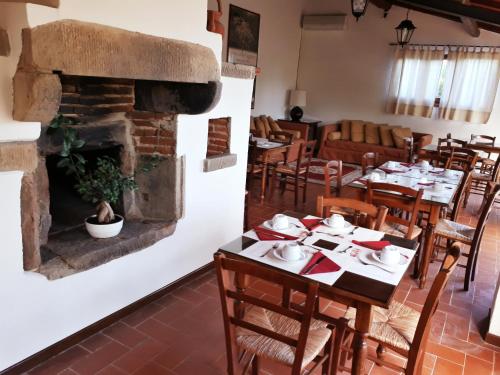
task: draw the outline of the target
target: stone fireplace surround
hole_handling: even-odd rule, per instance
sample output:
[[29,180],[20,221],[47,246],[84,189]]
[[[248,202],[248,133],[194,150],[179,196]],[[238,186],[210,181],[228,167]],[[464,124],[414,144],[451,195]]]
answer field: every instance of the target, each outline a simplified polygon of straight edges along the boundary
[[221,88],[219,66],[211,50],[201,46],[127,31],[100,25],[68,20],[62,20],[23,31],[23,49],[14,82],[14,119],[22,121],[39,121],[46,126],[57,113],[80,120],[76,127],[88,150],[119,147],[121,167],[126,174],[133,173],[139,164],[154,153],[161,156],[160,166],[149,174],[138,177],[139,191],[123,195],[122,209],[126,220],[121,236],[105,240],[92,240],[80,226],[49,235],[51,223],[49,181],[46,165],[46,156],[57,154],[61,146],[61,139],[46,135],[44,125],[36,153],[30,144],[18,143],[19,152],[35,158],[23,179],[21,195],[22,209],[23,256],[25,270],[38,271],[51,280],[88,269],[116,258],[149,246],[174,232],[176,221],[182,217],[184,160],[175,156],[177,114],[198,114],[208,111],[218,102]]

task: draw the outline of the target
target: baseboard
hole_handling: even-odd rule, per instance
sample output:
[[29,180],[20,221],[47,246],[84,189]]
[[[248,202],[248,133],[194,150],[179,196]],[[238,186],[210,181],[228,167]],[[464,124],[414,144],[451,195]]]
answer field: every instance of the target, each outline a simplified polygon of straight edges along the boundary
[[177,288],[201,275],[213,267],[213,262],[210,263],[196,270],[150,294],[117,311],[94,323],[61,340],[0,372],[0,375],[17,375],[27,371],[65,350],[96,333],[147,304],[150,303]]
[[485,341],[489,344],[493,345],[498,346],[500,347],[500,336],[489,333],[486,333],[485,337]]

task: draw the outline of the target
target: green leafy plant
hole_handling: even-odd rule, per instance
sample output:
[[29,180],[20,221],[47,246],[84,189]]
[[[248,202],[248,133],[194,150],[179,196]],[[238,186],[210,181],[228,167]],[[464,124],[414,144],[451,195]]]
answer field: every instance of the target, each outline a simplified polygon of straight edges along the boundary
[[[63,137],[62,149],[60,153],[61,158],[57,165],[60,168],[66,168],[66,175],[75,175],[77,182],[75,186],[76,191],[80,194],[83,200],[97,205],[97,219],[99,223],[107,223],[111,222],[115,219],[115,215],[112,206],[117,204],[121,194],[126,191],[132,191],[138,188],[137,184],[135,180],[135,175],[131,176],[125,176],[121,171],[115,160],[108,156],[100,157],[96,159],[96,168],[90,171],[87,167],[87,160],[77,150],[81,149],[85,144],[83,140],[79,138],[76,129],[70,126],[75,123],[59,114],[51,123],[47,130],[47,134],[53,134],[58,131],[62,131]],[[143,173],[149,172],[158,166],[160,159],[159,155],[155,155],[139,170]]]

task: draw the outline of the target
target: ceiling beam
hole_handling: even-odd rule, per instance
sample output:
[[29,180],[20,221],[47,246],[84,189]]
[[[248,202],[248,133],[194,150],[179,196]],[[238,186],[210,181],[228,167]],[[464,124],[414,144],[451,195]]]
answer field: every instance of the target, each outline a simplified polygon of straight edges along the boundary
[[424,9],[436,11],[445,14],[461,18],[461,17],[465,17],[488,24],[496,26],[500,26],[500,12],[493,12],[484,8],[473,6],[469,6],[453,0],[398,0],[397,3],[407,5],[405,6],[412,5]]
[[[464,29],[469,35],[476,38],[480,36],[480,29],[479,29],[477,21],[474,20],[468,17],[461,16],[460,19]],[[469,5],[470,7],[470,1],[468,0],[461,0],[461,3],[465,5]]]
[[60,1],[61,0],[0,0],[0,2],[5,2],[24,3],[31,3],[50,7],[57,8],[59,7]]

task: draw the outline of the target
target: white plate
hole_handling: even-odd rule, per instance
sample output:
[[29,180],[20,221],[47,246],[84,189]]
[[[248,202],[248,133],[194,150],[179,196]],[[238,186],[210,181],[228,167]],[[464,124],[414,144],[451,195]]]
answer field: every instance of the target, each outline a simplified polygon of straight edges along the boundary
[[295,262],[303,260],[307,258],[308,254],[306,254],[302,249],[301,252],[301,257],[298,259],[294,260],[290,260],[283,257],[282,257],[281,253],[282,249],[279,248],[272,250],[272,254],[278,259],[287,262]]
[[[397,265],[388,264],[382,261],[380,257],[378,252],[373,251],[371,254],[374,259],[384,265],[389,267],[393,267]],[[404,255],[400,254],[400,259],[398,265],[404,265],[407,263],[407,259]]]
[[393,273],[397,271],[397,269],[393,266],[386,265],[386,264],[381,262],[370,254],[374,254],[374,252],[370,252],[368,253],[364,252],[360,252],[358,256],[361,260],[362,263],[371,264],[379,267],[389,272]]
[[279,231],[277,232],[284,231],[288,231],[294,228],[295,226],[290,221],[287,228],[279,229],[274,228],[271,220],[270,220],[263,222],[264,227],[265,227],[274,231]]
[[344,221],[344,226],[345,227],[341,228],[332,227],[329,223],[328,219],[325,219],[321,222],[325,225],[328,226],[329,230],[329,233],[334,234],[345,234],[350,232],[353,228],[352,224],[346,221]]

